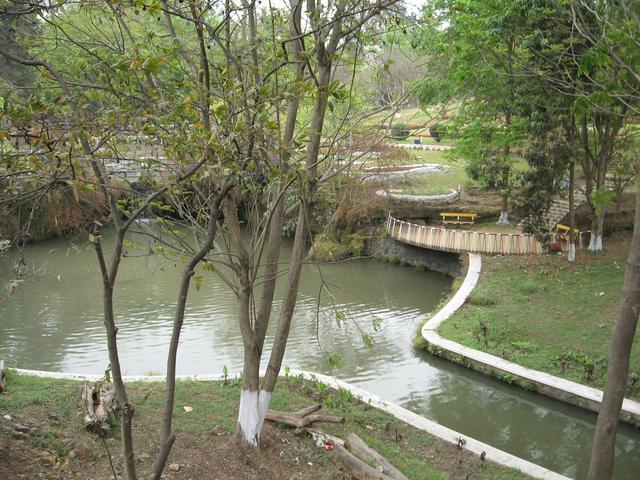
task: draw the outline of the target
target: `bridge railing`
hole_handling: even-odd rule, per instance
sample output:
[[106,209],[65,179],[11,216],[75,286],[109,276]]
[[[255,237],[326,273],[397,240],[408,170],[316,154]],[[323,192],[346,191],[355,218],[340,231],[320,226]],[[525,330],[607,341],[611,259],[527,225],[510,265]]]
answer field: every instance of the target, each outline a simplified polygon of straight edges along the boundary
[[533,235],[461,230],[415,224],[397,219],[389,215],[387,225],[387,231],[391,237],[404,243],[432,249],[461,253],[478,253],[508,255],[540,254],[545,252],[543,245]]

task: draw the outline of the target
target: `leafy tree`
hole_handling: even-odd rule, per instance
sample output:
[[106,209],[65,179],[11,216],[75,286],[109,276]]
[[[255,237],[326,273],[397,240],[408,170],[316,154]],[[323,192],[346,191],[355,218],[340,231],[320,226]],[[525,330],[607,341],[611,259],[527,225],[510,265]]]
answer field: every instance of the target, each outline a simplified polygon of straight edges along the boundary
[[[637,69],[640,59],[638,36],[640,29],[640,5],[636,2],[587,2],[580,0],[571,0],[573,24],[594,53],[598,63],[608,75],[599,75],[592,78],[592,83],[598,94],[587,97],[593,104],[608,113],[621,114],[637,122],[640,117],[640,76]],[[640,303],[640,188],[636,193],[636,207],[633,236],[626,267],[621,304],[613,330],[607,367],[607,376],[602,402],[597,421],[588,476],[589,480],[613,478],[616,434],[629,371],[629,361],[634,337],[636,333]],[[625,168],[632,171],[637,169],[637,154],[631,161],[636,164],[628,169],[628,157],[623,155],[618,168]],[[612,104],[618,108],[607,108]]]
[[517,73],[521,62],[522,52],[519,16],[507,8],[510,2],[495,0],[487,2],[472,2],[453,0],[441,0],[429,4],[425,11],[425,26],[419,33],[420,44],[429,57],[429,70],[434,73],[417,88],[421,105],[455,104],[452,121],[448,125],[447,135],[459,140],[451,155],[465,159],[468,174],[485,188],[499,192],[503,202],[499,224],[508,224],[509,199],[511,195],[513,164],[515,160],[514,148],[520,145],[524,135],[521,124],[516,117],[516,100],[518,89]]

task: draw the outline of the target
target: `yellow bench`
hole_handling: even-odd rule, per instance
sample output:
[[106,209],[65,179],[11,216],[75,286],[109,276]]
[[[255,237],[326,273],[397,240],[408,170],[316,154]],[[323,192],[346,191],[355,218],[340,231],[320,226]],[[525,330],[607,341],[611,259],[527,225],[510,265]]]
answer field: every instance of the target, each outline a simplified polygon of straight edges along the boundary
[[[562,224],[556,224],[555,228],[555,232],[558,234],[559,238],[563,240],[567,240],[570,231],[570,227]],[[580,234],[580,230],[575,228],[573,230],[574,234],[576,237]]]
[[475,213],[445,213],[440,213],[441,219],[441,223],[444,225],[474,225],[477,214]]

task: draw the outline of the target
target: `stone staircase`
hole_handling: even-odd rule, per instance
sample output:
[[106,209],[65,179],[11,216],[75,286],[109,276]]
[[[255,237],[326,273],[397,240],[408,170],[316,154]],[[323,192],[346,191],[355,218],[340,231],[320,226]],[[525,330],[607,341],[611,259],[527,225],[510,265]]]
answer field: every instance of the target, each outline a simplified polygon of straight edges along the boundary
[[[559,223],[569,212],[569,203],[568,194],[564,197],[558,198],[553,201],[548,211],[543,216],[546,225],[549,230],[553,229],[557,223]],[[574,192],[574,209],[585,203],[587,201],[586,196],[581,190],[577,189]],[[522,227],[523,223],[522,220],[517,226]]]

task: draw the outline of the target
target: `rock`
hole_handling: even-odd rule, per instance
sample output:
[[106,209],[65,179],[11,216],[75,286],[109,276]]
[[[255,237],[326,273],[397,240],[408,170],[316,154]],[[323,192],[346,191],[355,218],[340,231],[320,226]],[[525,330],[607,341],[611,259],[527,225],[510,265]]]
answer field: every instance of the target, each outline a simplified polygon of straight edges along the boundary
[[227,432],[225,428],[220,425],[217,425],[213,428],[212,433],[215,436],[223,436],[227,434]]
[[29,433],[31,427],[25,425],[19,424],[15,424],[14,426],[14,430],[18,432],[27,433]]
[[39,456],[39,462],[43,465],[47,467],[53,467],[55,463],[55,457],[51,453],[45,452]]
[[79,457],[87,457],[91,455],[92,453],[92,448],[89,444],[85,442],[80,441],[75,443],[74,450],[73,448],[72,453],[75,452],[75,455]]
[[173,463],[171,464],[169,464],[168,469],[171,471],[176,472],[180,471],[181,467],[179,464]]

